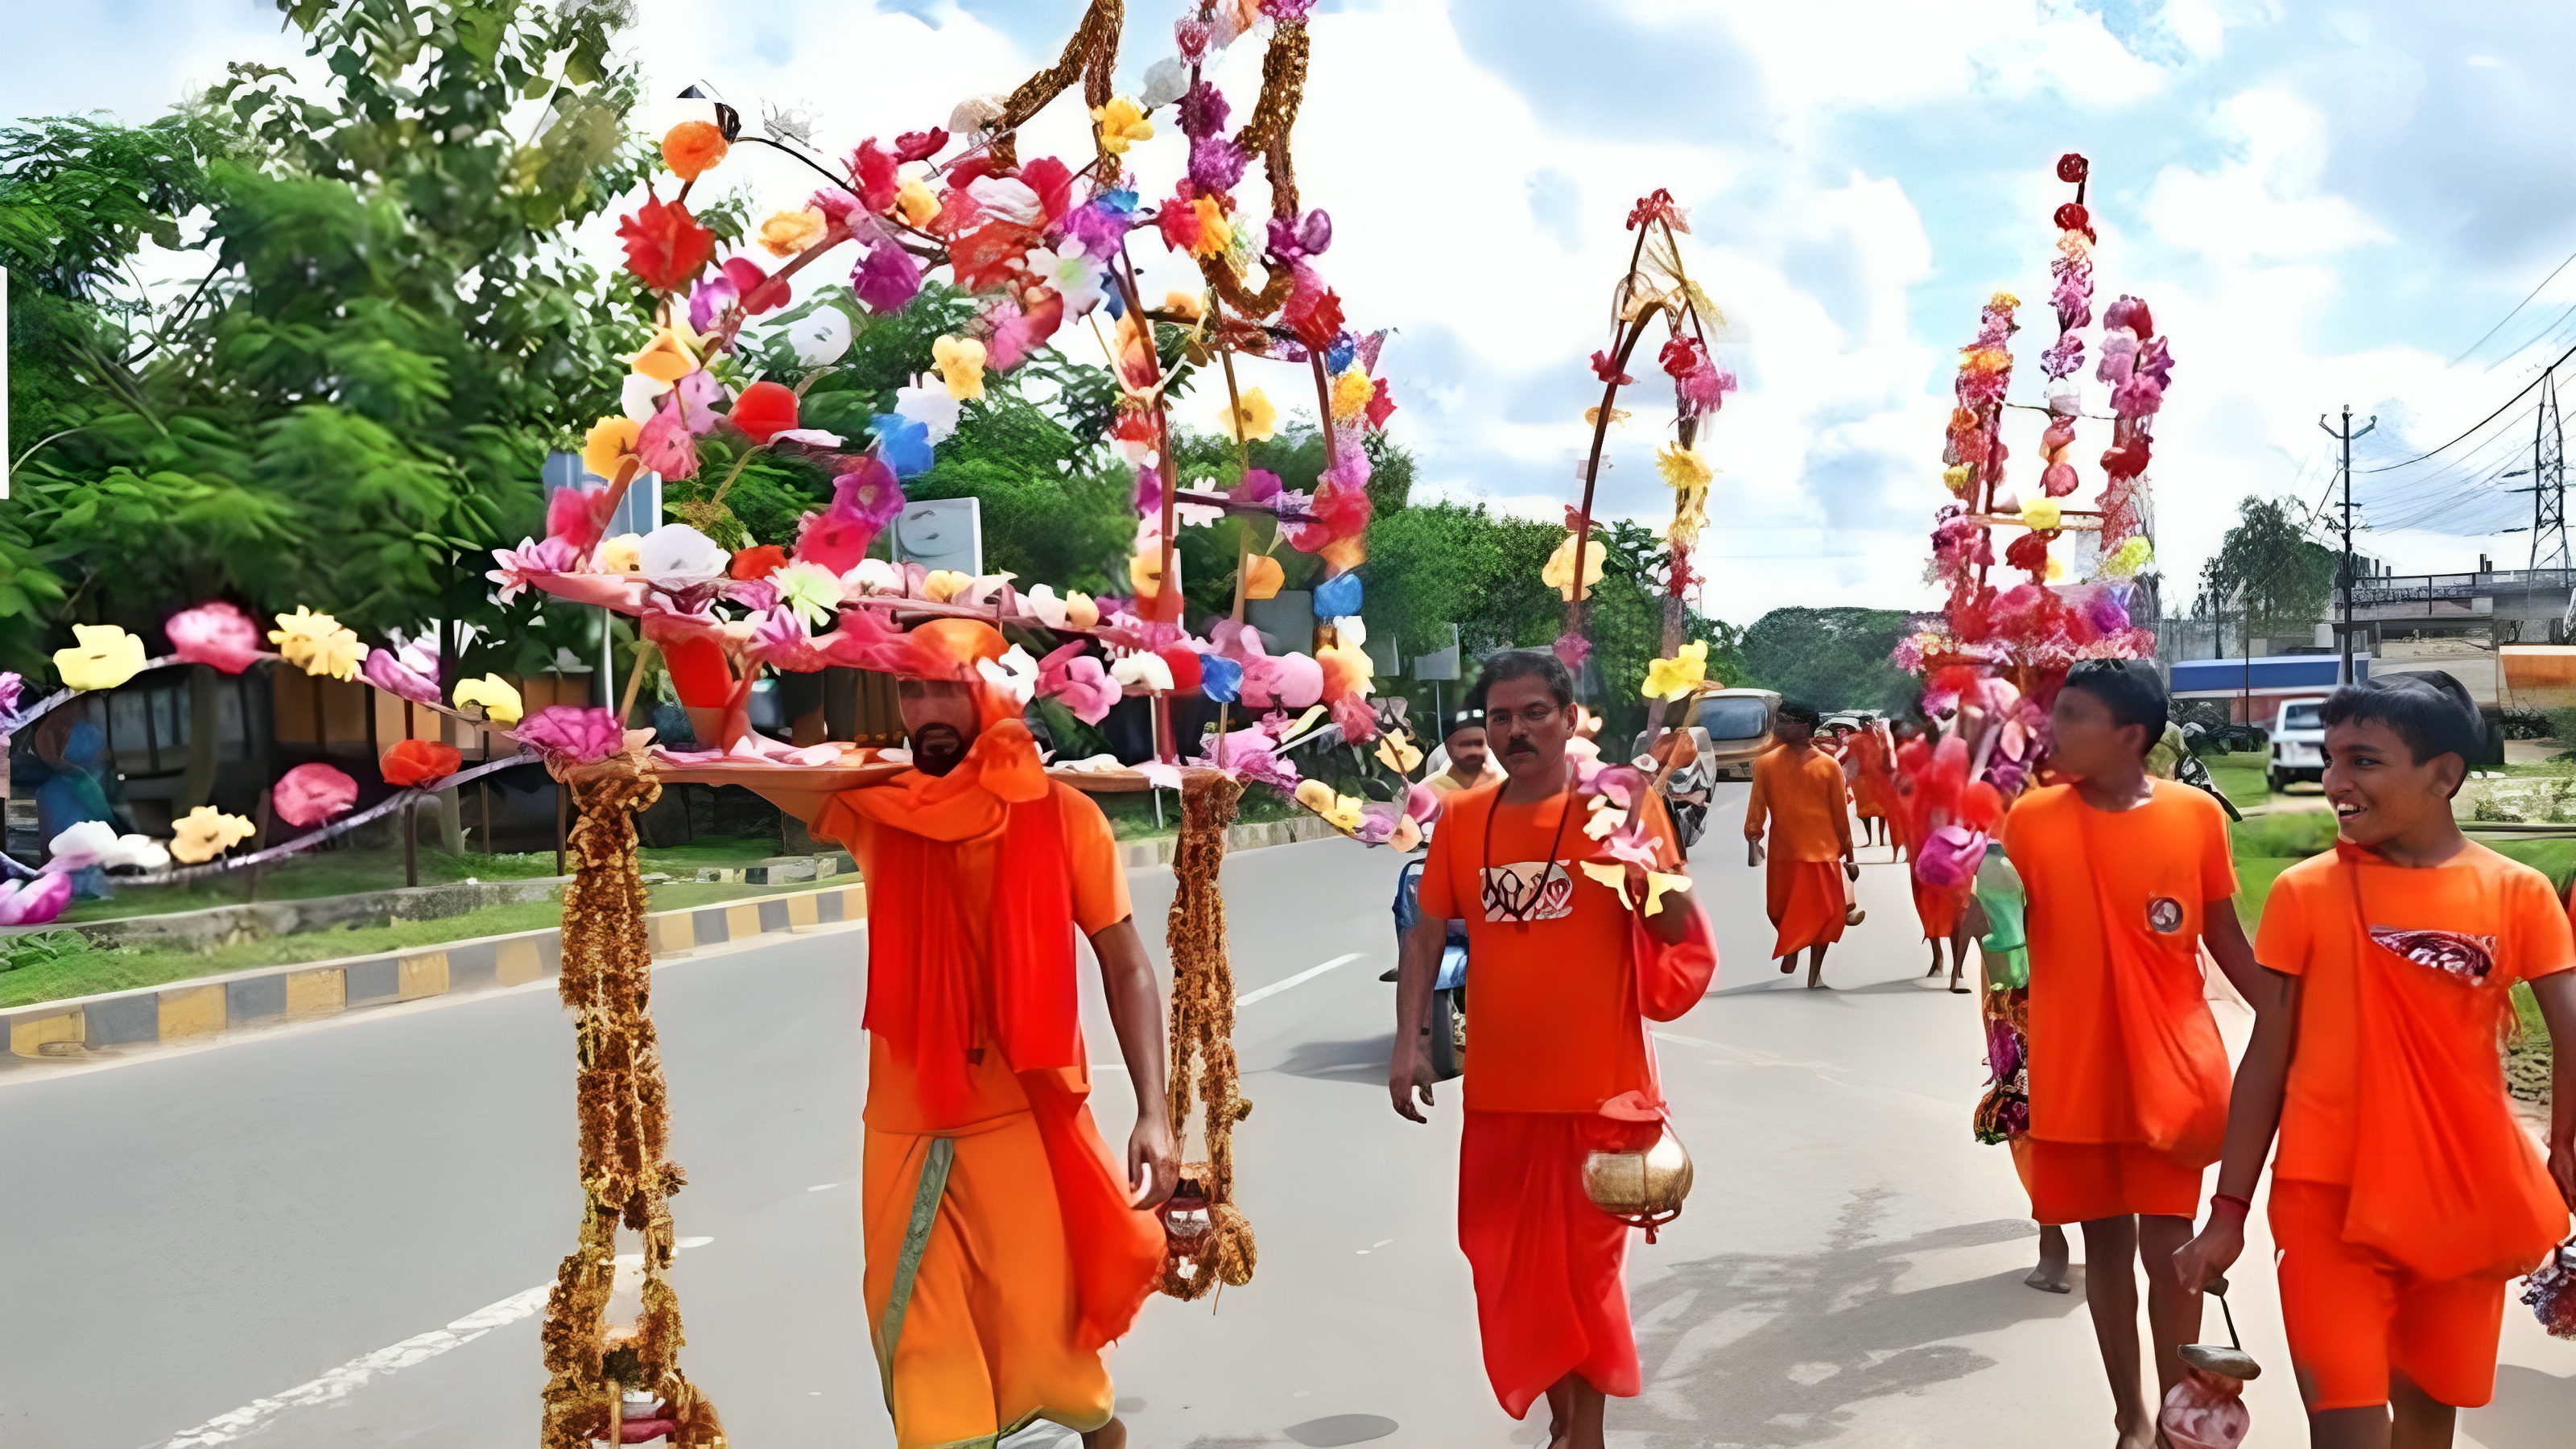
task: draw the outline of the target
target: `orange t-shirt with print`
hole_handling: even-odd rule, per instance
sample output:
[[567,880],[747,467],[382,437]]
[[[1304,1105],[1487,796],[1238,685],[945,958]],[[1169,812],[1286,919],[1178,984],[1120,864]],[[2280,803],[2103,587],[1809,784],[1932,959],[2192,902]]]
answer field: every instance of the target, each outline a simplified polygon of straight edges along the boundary
[[2208,794],[2170,781],[2152,780],[2149,801],[2127,811],[2103,811],[2087,803],[2073,785],[2048,786],[2022,796],[2004,821],[2002,842],[2028,893],[2030,1135],[2044,1142],[2146,1145],[2199,1165],[2217,1160],[2223,1141],[2230,1080],[2229,1061],[2205,997],[2199,955],[2205,904],[2234,896],[2236,883],[2224,813]]
[[[1624,1092],[1653,1088],[1631,941],[1632,914],[1614,890],[1583,875],[1578,864],[1598,849],[1583,829],[1589,799],[1569,790],[1536,804],[1503,805],[1499,785],[1484,785],[1449,795],[1419,885],[1423,916],[1467,923],[1473,1049],[1466,1055],[1465,1106],[1477,1112],[1591,1113]],[[1656,843],[1659,870],[1675,871],[1679,856],[1662,802],[1649,795],[1642,819]]]
[[2358,910],[2350,864],[2331,852],[2294,864],[2277,879],[2265,908],[2255,944],[2258,962],[2302,982],[2297,1034],[2281,1117],[2274,1173],[2279,1178],[2334,1184],[2351,1183],[2359,1136],[2356,1107],[2362,1030],[2358,964],[2364,947],[2362,908],[2372,937],[2405,958],[2495,1002],[2487,1033],[2501,1029],[2509,1009],[2507,993],[2515,983],[2576,968],[2576,946],[2567,912],[2542,874],[2473,842],[2450,860],[2430,868],[2404,868],[2376,861],[2362,866]]
[[[871,1035],[864,1120],[871,1128],[894,1133],[941,1133],[1031,1109],[1024,1087],[987,1035],[979,1039],[980,1057],[969,1062],[969,1106],[956,1120],[933,1121],[924,1113],[913,1070],[881,1039]],[[1132,915],[1131,899],[1111,825],[1094,801],[1061,782],[1051,784],[1063,824],[1075,925],[1086,938]],[[989,942],[989,905],[1000,856],[1001,828],[960,842],[955,847],[955,889],[929,907],[953,910],[975,944],[974,959],[981,963]],[[812,834],[844,844],[866,879],[874,876],[871,858],[879,833],[891,829],[834,800],[813,821]],[[975,983],[984,1021],[991,1020],[990,978],[982,977]],[[1076,1093],[1089,1092],[1087,1066],[1066,1071]]]

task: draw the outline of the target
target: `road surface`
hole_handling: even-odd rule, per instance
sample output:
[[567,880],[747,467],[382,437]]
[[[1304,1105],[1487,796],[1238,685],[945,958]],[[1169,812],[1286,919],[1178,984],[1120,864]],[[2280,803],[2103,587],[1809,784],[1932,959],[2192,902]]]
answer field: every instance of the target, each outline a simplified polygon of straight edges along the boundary
[[[0,1444],[38,1449],[530,1444],[541,1382],[535,1308],[576,1228],[569,1030],[547,984],[0,1084],[0,1210],[10,1265],[0,1309]],[[1743,789],[1730,787],[1695,872],[1721,939],[1722,973],[1708,1000],[1658,1033],[1666,1086],[1699,1173],[1686,1215],[1632,1258],[1631,1283],[1649,1388],[1609,1410],[1615,1445],[1905,1446],[2106,1442],[2110,1409],[2081,1302],[2020,1287],[2034,1244],[2008,1158],[1967,1133],[1983,1073],[1973,1000],[1930,985],[1900,871],[1869,850],[1860,895],[1872,914],[1828,960],[1830,991],[1806,992],[1771,968],[1759,883],[1736,844]],[[1397,1119],[1386,1103],[1394,855],[1329,841],[1243,853],[1225,867],[1238,987],[1248,995],[1237,1035],[1255,1113],[1239,1131],[1240,1197],[1258,1233],[1259,1276],[1210,1305],[1155,1300],[1113,1360],[1122,1411],[1142,1446],[1533,1444],[1542,1432],[1501,1414],[1481,1374],[1467,1266],[1454,1245],[1456,1101],[1446,1093],[1428,1128]],[[863,933],[848,930],[704,952],[658,971],[656,1003],[687,1190],[675,1199],[687,1367],[743,1447],[891,1444],[858,1298],[857,1159]],[[2514,1304],[2497,1406],[2468,1416],[2469,1441],[2494,1449],[2558,1447],[2576,1410],[2576,1348],[2546,1339]],[[2297,1442],[2297,1414],[2266,1272],[2243,1272],[2235,1306],[2253,1352],[2276,1371],[2252,1391],[2261,1442]],[[1095,1103],[1113,1142],[1131,1119],[1123,1078],[1104,1071]],[[1166,870],[1133,877],[1149,938],[1170,896]],[[1096,998],[1086,1013],[1094,1061],[1117,1059]],[[1071,1439],[1043,1426],[1013,1444]]]

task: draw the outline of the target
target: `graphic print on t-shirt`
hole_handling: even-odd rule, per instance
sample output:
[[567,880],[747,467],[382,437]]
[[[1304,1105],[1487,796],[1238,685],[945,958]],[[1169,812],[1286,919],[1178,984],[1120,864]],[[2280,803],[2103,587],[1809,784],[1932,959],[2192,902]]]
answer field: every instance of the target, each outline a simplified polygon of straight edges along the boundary
[[2438,930],[2372,926],[2369,931],[2374,942],[2417,964],[2438,969],[2470,986],[2483,983],[2494,967],[2495,935],[2470,935]]
[[1489,923],[1529,922],[1561,919],[1571,913],[1572,883],[1563,865],[1553,862],[1530,861],[1485,867],[1480,874],[1484,920]]

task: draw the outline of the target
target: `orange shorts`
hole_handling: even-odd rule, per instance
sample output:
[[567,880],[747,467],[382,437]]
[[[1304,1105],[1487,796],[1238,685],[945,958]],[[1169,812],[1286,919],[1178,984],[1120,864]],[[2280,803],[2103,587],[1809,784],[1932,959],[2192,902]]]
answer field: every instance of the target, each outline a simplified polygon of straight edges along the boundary
[[2130,1215],[2161,1215],[2193,1219],[2198,1213],[2204,1167],[2184,1165],[2168,1155],[2140,1145],[2062,1143],[2031,1138],[2027,1179],[2035,1219],[2045,1225],[2063,1225]]
[[2279,1256],[2279,1282],[2285,1330],[2302,1396],[2311,1412],[2380,1405],[2389,1401],[2392,1371],[2403,1374],[2436,1402],[2462,1408],[2486,1405],[2493,1395],[2506,1284],[2484,1279],[2421,1280],[2341,1238],[2350,1192],[2342,1185],[2274,1179],[2268,1214]]

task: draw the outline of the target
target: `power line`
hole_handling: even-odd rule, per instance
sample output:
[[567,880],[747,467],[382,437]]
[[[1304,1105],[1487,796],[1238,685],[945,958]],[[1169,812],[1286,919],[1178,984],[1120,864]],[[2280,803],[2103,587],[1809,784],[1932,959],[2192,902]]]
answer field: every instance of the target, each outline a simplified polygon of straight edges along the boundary
[[2564,260],[2494,326],[2460,355],[2451,361],[2454,366],[2472,354],[2533,300],[2538,296],[2543,289],[2571,264],[2576,264],[2576,253],[2572,253]]
[[2541,379],[2576,356],[2576,347],[2572,347],[2557,358],[2535,378],[2483,419],[2434,449],[2397,462],[2355,471],[2366,474],[2389,472],[2421,462],[2447,451],[2493,422],[2540,385]]

